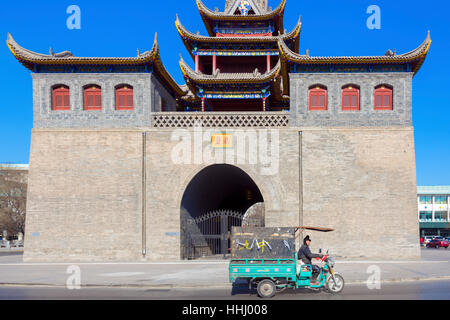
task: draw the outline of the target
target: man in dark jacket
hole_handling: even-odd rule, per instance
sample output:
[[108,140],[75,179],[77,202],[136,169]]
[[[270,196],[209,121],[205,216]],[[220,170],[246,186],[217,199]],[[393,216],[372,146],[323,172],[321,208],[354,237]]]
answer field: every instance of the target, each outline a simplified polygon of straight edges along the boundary
[[317,278],[317,277],[320,272],[320,268],[317,266],[312,264],[312,259],[315,258],[321,258],[324,256],[321,254],[315,254],[311,253],[309,246],[310,246],[311,240],[308,234],[304,239],[304,244],[303,244],[298,252],[298,259],[302,260],[304,262],[303,263],[311,265],[313,269],[313,279]]

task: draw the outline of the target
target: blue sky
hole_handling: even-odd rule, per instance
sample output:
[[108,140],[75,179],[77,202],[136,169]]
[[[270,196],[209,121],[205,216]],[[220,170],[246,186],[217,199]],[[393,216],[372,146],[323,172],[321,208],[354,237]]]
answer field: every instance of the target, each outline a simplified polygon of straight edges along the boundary
[[[189,30],[207,35],[194,0],[175,0],[155,1],[145,0],[113,1],[108,0],[37,1],[23,0],[19,1],[2,1],[0,5],[0,35],[4,40],[0,46],[0,89],[2,100],[0,104],[0,163],[28,163],[32,121],[32,85],[30,72],[17,62],[6,46],[7,32],[11,32],[17,42],[26,48],[37,52],[48,53],[51,46],[55,52],[69,50],[78,56],[135,56],[138,47],[141,52],[151,49],[155,32],[157,32],[164,64],[177,82],[184,83],[178,63],[180,52],[186,61],[191,60],[176,30],[174,23],[177,12],[181,21]],[[301,14],[303,23],[301,37],[300,52],[310,49],[310,55],[382,55],[389,49],[402,53],[412,50],[421,44],[430,29],[433,41],[429,55],[413,82],[413,109],[418,185],[450,185],[450,79],[448,68],[450,60],[450,3],[443,0],[427,1],[409,0],[383,1],[369,0],[325,0],[319,1],[287,0],[284,27],[290,31]],[[81,7],[81,30],[69,30],[66,26],[67,15],[66,10],[72,3]],[[365,24],[369,16],[366,11],[370,5],[378,5],[381,9],[381,30],[369,30]],[[223,10],[225,0],[203,0],[208,7]],[[270,0],[268,4],[275,8],[281,0]]]

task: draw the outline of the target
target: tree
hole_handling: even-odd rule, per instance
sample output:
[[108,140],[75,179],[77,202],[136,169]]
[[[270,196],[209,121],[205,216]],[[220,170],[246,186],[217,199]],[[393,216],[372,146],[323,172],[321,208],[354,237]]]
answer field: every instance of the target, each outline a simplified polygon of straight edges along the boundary
[[18,175],[11,173],[0,172],[0,232],[6,230],[9,236],[15,236],[20,233],[24,234],[25,228],[26,205],[27,185]]

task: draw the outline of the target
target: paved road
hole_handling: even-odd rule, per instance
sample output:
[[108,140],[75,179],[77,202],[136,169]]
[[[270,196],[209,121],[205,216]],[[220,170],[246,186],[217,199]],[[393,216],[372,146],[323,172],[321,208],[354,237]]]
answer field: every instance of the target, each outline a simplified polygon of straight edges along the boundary
[[[197,288],[192,289],[184,288],[171,289],[119,288],[83,288],[79,290],[69,290],[64,288],[42,287],[13,287],[0,287],[0,300],[89,300],[93,299],[98,300],[160,300],[262,300],[257,297],[255,292],[250,292],[245,288],[238,288],[233,294],[229,288],[209,288],[205,289]],[[450,300],[450,280],[443,281],[429,281],[382,284],[381,290],[369,290],[365,285],[347,285],[343,293],[336,295],[331,295],[325,292],[316,292],[306,289],[294,291],[288,290],[275,296],[274,300],[376,300],[380,299],[387,300]]]

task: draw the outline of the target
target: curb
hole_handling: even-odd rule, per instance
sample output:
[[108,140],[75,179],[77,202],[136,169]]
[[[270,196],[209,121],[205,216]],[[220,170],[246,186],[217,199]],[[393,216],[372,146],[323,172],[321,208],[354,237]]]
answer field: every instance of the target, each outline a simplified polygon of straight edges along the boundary
[[[214,288],[219,289],[232,288],[232,284],[228,283],[224,284],[216,284],[218,283],[211,284],[205,283],[207,284],[187,285],[163,284],[145,285],[137,284],[89,284],[81,285],[81,289],[100,288],[125,288],[158,289],[162,290],[181,289],[191,289],[206,288],[210,289]],[[381,281],[381,284],[389,284],[425,281],[435,281],[450,280],[450,276],[444,276],[440,277],[420,278],[389,279]],[[0,287],[37,287],[60,288],[67,289],[66,285],[42,283],[0,283]],[[359,285],[366,284],[367,280],[355,280],[346,282],[346,285]]]

